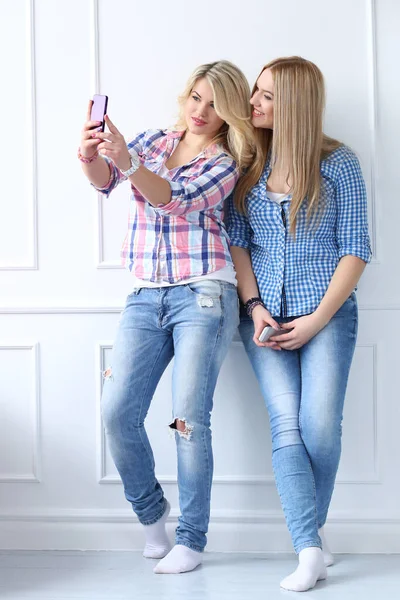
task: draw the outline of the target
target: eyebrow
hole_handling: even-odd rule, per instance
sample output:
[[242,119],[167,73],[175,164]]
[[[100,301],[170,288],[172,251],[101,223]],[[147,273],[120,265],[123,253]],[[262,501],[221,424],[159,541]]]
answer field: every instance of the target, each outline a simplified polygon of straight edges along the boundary
[[256,85],[260,91],[268,93],[273,96],[274,96],[274,93],[268,90],[266,90],[259,88],[258,83],[256,83]]
[[[194,93],[198,95],[200,99],[202,98],[200,94],[195,90],[193,88],[192,93]],[[214,100],[212,100],[211,99],[210,104],[213,104],[214,102]]]

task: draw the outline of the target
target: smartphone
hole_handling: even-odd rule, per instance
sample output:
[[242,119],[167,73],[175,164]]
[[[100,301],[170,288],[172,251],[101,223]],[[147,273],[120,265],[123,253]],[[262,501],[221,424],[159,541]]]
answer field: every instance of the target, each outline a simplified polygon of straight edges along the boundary
[[270,326],[266,326],[263,330],[258,338],[260,342],[265,342],[269,340],[271,338],[275,336],[281,335],[285,333],[289,333],[293,329],[275,329],[274,327]]
[[91,116],[90,120],[95,121],[101,121],[101,125],[96,130],[104,132],[105,124],[104,117],[107,112],[108,100],[108,96],[104,95],[95,94],[93,97],[93,103],[91,111]]

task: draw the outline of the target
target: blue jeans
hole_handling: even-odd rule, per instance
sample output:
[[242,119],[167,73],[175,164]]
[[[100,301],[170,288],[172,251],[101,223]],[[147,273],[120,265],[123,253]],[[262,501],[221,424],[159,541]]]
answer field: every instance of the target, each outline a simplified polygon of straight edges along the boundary
[[[342,414],[348,378],[357,336],[358,315],[356,298],[354,292],[321,331],[299,350],[291,351],[257,347],[252,340],[254,329],[252,320],[243,315],[239,329],[246,350],[258,380],[268,410],[272,437],[272,461],[278,491],[295,550],[299,552],[306,547],[322,547],[318,529],[325,524],[333,490],[341,452]],[[280,322],[291,322],[292,318],[276,318]]]
[[166,501],[161,487],[156,478],[154,457],[144,426],[144,422],[155,390],[165,369],[174,355],[172,390],[172,428],[177,420],[186,422],[186,430],[182,432],[175,431],[177,449],[179,498],[181,514],[176,532],[176,542],[200,552],[205,548],[210,512],[210,500],[213,469],[210,422],[214,391],[220,368],[229,348],[239,321],[238,299],[235,285],[214,280],[205,281],[165,288],[137,288],[129,295],[122,315],[113,349],[110,373],[106,371],[102,399],[102,416],[111,453],[123,483],[125,495],[142,524],[146,525],[154,523],[162,517],[166,509]]

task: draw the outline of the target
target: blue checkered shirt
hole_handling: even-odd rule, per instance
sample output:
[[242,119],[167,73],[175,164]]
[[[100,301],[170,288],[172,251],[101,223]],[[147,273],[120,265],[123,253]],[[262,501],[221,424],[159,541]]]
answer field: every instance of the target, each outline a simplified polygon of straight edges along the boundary
[[253,269],[263,302],[273,316],[299,316],[314,312],[325,294],[340,259],[346,255],[353,255],[369,263],[371,256],[370,242],[368,231],[366,190],[358,159],[348,147],[342,145],[321,162],[321,189],[320,208],[315,218],[309,223],[306,218],[307,201],[304,202],[298,215],[295,239],[289,232],[290,195],[279,205],[267,197],[266,183],[271,169],[268,160],[259,182],[251,189],[246,198],[246,216],[235,209],[232,195],[228,201],[227,227],[231,245],[249,249]]

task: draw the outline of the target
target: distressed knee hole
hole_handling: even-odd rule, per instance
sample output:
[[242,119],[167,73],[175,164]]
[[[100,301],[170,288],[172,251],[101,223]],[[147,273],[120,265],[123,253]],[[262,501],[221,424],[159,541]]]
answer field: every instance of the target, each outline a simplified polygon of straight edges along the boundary
[[103,378],[106,380],[113,380],[112,369],[113,368],[109,367],[104,371],[103,372]]
[[181,437],[189,441],[190,441],[193,430],[193,426],[187,423],[185,419],[175,419],[170,425],[170,429],[175,429]]

